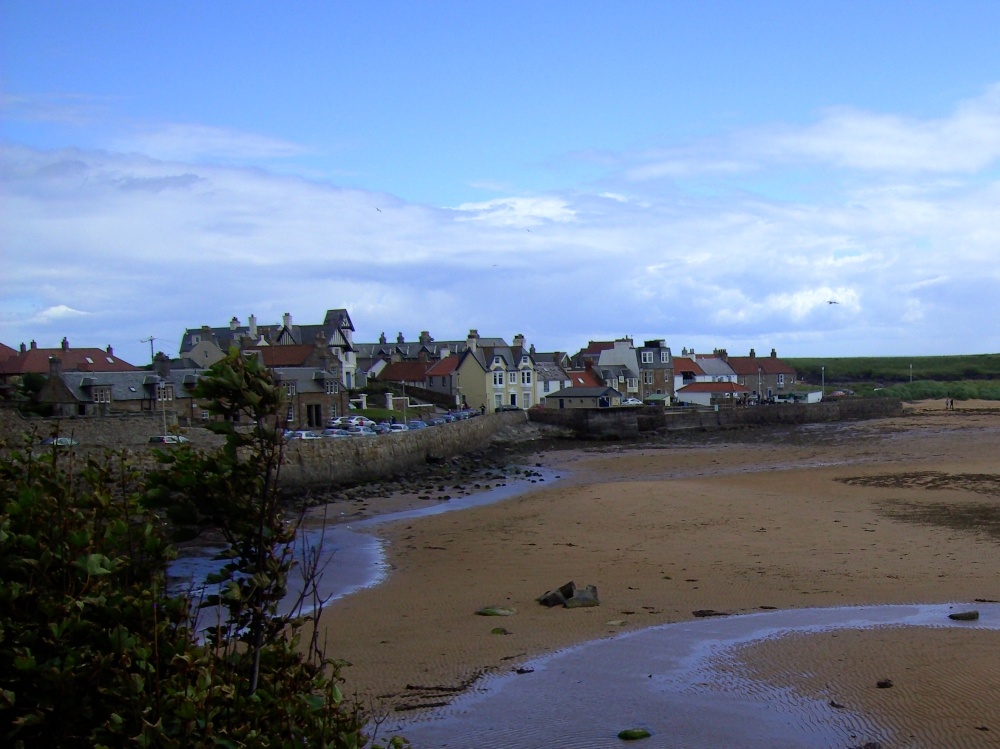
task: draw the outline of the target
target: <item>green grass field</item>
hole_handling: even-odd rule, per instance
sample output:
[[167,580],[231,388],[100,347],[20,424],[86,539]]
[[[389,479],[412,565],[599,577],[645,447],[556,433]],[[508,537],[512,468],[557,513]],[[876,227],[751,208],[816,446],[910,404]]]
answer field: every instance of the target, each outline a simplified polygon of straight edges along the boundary
[[1000,354],[901,357],[784,358],[785,362],[796,369],[799,380],[818,387],[825,379],[827,392],[840,387],[850,388],[860,395],[889,395],[909,400],[939,398],[1000,400]]

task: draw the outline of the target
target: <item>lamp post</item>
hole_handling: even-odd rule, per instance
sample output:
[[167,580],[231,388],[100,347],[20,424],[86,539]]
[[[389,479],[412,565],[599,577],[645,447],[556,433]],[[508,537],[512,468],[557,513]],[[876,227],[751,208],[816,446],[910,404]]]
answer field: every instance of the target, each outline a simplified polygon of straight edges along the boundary
[[822,389],[822,391],[825,396],[825,365],[821,366]]
[[910,370],[910,383],[914,382],[913,381],[913,365],[912,362],[909,366]]

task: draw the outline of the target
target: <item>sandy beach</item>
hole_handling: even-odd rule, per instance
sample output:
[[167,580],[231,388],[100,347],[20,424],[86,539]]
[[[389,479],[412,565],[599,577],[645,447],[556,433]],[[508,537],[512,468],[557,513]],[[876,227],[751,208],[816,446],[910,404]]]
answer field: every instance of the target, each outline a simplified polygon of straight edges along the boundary
[[[596,445],[539,454],[530,460],[557,470],[562,480],[493,505],[379,526],[376,533],[386,541],[390,572],[384,582],[333,603],[321,620],[330,655],[353,663],[344,670],[346,688],[380,711],[408,710],[447,701],[482,675],[507,672],[534,656],[631,630],[697,619],[695,612],[735,614],[788,609],[881,604],[954,603],[956,612],[975,609],[977,601],[1000,601],[1000,403],[964,402],[951,411],[941,401],[907,405],[903,417],[788,429],[709,434],[626,447]],[[1000,631],[979,628],[889,627],[785,637],[745,647],[727,669],[862,713],[893,735],[892,747],[999,747],[1000,739]],[[598,587],[601,606],[581,609],[545,608],[535,598],[567,581]],[[517,613],[506,618],[476,616],[476,610],[491,605],[513,606]],[[889,678],[892,688],[876,687]]]

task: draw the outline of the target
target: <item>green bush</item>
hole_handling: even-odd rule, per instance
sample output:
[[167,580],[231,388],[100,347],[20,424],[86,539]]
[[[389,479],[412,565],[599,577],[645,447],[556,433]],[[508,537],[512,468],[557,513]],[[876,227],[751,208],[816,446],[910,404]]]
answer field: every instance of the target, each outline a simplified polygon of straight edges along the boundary
[[[220,423],[228,442],[217,454],[200,454],[188,447],[161,455],[164,467],[152,477],[141,476],[125,452],[78,464],[73,453],[55,449],[39,458],[29,450],[0,451],[0,630],[0,734],[6,746],[18,747],[363,747],[370,741],[363,731],[368,716],[341,695],[340,663],[325,656],[315,643],[300,643],[301,619],[276,614],[292,562],[286,549],[295,535],[276,503],[281,440],[276,438],[274,417],[281,407],[280,393],[264,370],[233,352],[204,379],[199,392],[217,414],[251,416],[252,430],[238,433],[229,421]],[[151,507],[163,508],[194,526],[219,523],[229,541],[220,594],[201,603],[222,606],[230,620],[203,640],[194,632],[191,600],[165,595],[164,570],[173,553],[163,520]],[[406,743],[393,737],[391,747]]]

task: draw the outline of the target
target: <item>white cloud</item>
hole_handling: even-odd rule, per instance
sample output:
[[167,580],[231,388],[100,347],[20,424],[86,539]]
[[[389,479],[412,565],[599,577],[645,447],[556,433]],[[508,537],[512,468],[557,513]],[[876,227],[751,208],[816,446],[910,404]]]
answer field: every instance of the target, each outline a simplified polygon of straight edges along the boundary
[[60,304],[43,310],[33,316],[30,322],[43,325],[61,321],[70,318],[85,316],[90,313],[74,309],[68,306]]
[[242,162],[288,158],[302,155],[305,151],[300,145],[279,139],[258,134],[241,132],[224,128],[195,124],[171,123],[139,130],[129,135],[120,137],[113,145],[113,150],[139,153],[157,159],[166,161],[231,160]]
[[575,213],[564,200],[552,197],[508,197],[482,202],[460,204],[454,209],[470,215],[457,219],[461,221],[477,221],[497,226],[520,227],[518,228],[536,226],[545,221],[562,222],[569,222],[574,220]]
[[[298,322],[318,321],[329,307],[348,307],[362,341],[429,330],[437,339],[464,336],[469,328],[507,337],[522,331],[541,350],[573,350],[605,334],[667,339],[668,345],[780,351],[785,356],[979,352],[1000,350],[1000,333],[985,326],[1000,288],[1000,183],[980,170],[997,158],[990,127],[998,90],[960,106],[950,117],[929,121],[838,111],[805,128],[772,128],[785,134],[765,144],[757,132],[687,150],[673,145],[641,155],[606,155],[618,171],[590,189],[505,197],[446,208],[410,203],[400,197],[220,163],[295,155],[296,146],[212,128],[193,128],[186,147],[182,128],[158,128],[150,140],[129,142],[145,154],[82,150],[45,151],[9,146],[0,148],[0,249],[0,340],[8,344],[40,337],[39,326],[85,345],[112,345],[125,358],[146,362],[150,335],[172,355],[185,327],[225,324],[233,315],[276,321],[288,310]],[[809,188],[775,198],[763,185],[790,164],[808,173]],[[698,189],[661,186],[636,174],[699,174]],[[860,165],[878,163],[880,174]]]

